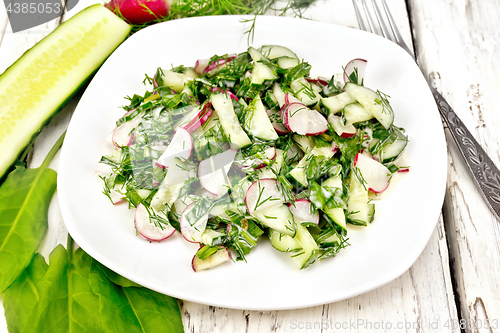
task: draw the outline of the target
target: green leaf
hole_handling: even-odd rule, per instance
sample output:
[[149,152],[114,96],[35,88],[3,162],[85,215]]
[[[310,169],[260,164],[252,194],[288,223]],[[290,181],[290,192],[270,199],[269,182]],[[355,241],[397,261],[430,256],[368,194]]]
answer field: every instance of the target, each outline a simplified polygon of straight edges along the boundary
[[0,294],[8,287],[30,263],[48,227],[48,209],[56,187],[56,179],[57,175],[55,171],[47,167],[61,145],[65,137],[65,131],[56,142],[47,155],[40,167],[35,169],[26,169],[21,165],[17,165],[15,170],[9,174],[5,181],[0,187]]
[[5,181],[0,187],[0,292],[4,291],[19,275],[29,264],[41,241],[48,227],[48,208],[56,187],[56,174],[54,170],[43,167],[35,169],[26,169],[18,165],[15,170],[9,174]]
[[137,284],[134,282],[129,280],[115,272],[104,266],[100,264],[99,263],[99,268],[104,272],[107,278],[113,282],[113,283],[123,287],[142,287],[141,285]]
[[[129,287],[121,287],[114,284],[108,280],[104,271],[98,269],[94,269],[89,277],[89,281],[92,287],[93,292],[99,296],[99,310],[104,330],[106,333],[115,332],[119,333],[124,332],[130,333],[137,332],[183,332],[183,328],[177,301],[173,298],[166,296],[145,288]],[[94,262],[95,267],[98,267],[98,263]]]
[[[53,333],[64,332],[183,332],[183,328],[178,305],[175,299],[141,287],[122,287],[113,283],[107,276],[111,272],[79,248],[73,253],[68,253],[61,244],[51,252],[48,266],[41,254],[36,254],[30,264],[19,277],[4,293],[3,300],[9,332],[49,332]],[[117,275],[112,276],[117,281],[126,281]]]
[[4,293],[4,306],[9,332],[99,332],[103,331],[101,325],[99,315],[95,310],[99,304],[99,299],[92,291],[88,282],[88,276],[90,272],[92,259],[82,250],[77,250],[72,257],[71,266],[70,266],[68,254],[62,245],[58,245],[49,256],[50,266],[45,263],[45,259],[40,254],[36,254],[31,263],[21,275]]

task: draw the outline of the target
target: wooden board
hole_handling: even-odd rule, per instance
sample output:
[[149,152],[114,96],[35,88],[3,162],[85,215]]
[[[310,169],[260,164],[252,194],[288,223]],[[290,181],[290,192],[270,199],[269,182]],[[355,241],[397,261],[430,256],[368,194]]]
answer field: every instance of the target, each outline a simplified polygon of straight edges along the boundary
[[[497,1],[422,1],[412,0],[410,10],[415,34],[418,38],[417,48],[418,60],[426,75],[449,102],[455,111],[484,148],[496,165],[500,166],[500,115],[498,108],[500,101],[500,60],[496,55],[500,43],[498,38],[500,7]],[[482,326],[485,332],[500,332],[500,223],[491,213],[482,199],[452,138],[448,135],[450,164],[444,214],[447,234],[460,314],[467,328],[466,332],[474,332],[473,327],[469,328],[470,324],[477,321],[478,327]],[[484,329],[488,319],[495,326],[490,330]]]
[[[414,265],[403,275],[391,283],[365,294],[340,302],[305,309],[281,311],[247,311],[219,308],[181,301],[181,310],[186,332],[317,332],[321,331],[350,332],[367,332],[382,331],[384,327],[390,331],[427,332],[459,332],[459,329],[443,330],[447,321],[458,321],[449,267],[448,246],[444,227],[449,225],[440,219],[437,227],[423,253]],[[322,21],[357,27],[356,19],[351,1],[339,0],[323,1],[318,0],[314,6],[303,16]],[[30,166],[37,166],[67,125],[78,98],[77,98],[60,113],[42,133],[36,143]],[[4,68],[38,40],[33,37],[19,36],[4,32],[0,48],[0,67]],[[44,240],[40,250],[45,256],[59,243],[65,243],[67,234],[58,208],[56,192],[49,213],[49,231]],[[387,1],[406,40],[411,43],[410,27],[405,2],[396,0]],[[0,311],[0,332],[6,332],[6,325],[2,307]],[[78,6],[82,8],[91,3],[81,0]],[[43,32],[51,31],[56,25],[48,25]],[[57,156],[50,166],[57,168]],[[469,286],[464,283],[464,289]]]

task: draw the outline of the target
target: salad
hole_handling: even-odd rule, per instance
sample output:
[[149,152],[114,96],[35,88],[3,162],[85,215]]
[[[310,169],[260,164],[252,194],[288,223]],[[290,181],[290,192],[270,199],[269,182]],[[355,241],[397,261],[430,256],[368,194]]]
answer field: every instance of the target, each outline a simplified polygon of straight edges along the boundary
[[180,66],[166,70],[158,68],[153,78],[147,75],[143,83],[151,88],[143,95],[126,96],[130,104],[122,107],[126,112],[117,122],[110,141],[116,148],[114,154],[102,156],[100,162],[109,166],[112,172],[101,176],[105,193],[114,205],[125,201],[135,212],[134,220],[137,233],[148,241],[164,241],[178,231],[188,242],[199,244],[191,263],[194,272],[211,268],[227,261],[245,260],[254,247],[267,237],[275,249],[284,253],[302,270],[320,259],[333,257],[348,244],[348,225],[367,226],[374,220],[376,194],[386,191],[395,172],[409,171],[402,157],[408,141],[403,129],[394,125],[394,114],[386,94],[364,86],[365,59],[353,59],[340,72],[329,77],[310,77],[311,65],[284,46],[266,45],[259,48],[250,47],[240,54],[226,54],[196,61],[193,67]]

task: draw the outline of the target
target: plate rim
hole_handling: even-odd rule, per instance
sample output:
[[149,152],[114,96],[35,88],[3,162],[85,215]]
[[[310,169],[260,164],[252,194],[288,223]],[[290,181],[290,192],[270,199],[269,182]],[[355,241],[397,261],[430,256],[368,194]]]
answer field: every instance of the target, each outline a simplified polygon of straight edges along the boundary
[[[283,310],[309,307],[339,301],[359,295],[378,288],[390,282],[405,273],[415,262],[428,244],[439,218],[440,211],[437,211],[433,228],[429,228],[421,247],[415,251],[415,255],[407,261],[407,265],[402,265],[397,273],[393,273],[390,278],[386,277],[382,278],[376,283],[367,288],[360,288],[333,299],[328,300],[324,297],[316,302],[305,302],[303,305],[293,304],[288,307],[263,306],[242,306],[235,304],[229,304],[215,300],[206,300],[193,297],[182,292],[169,292],[168,295],[178,298],[203,304],[235,309],[250,310]],[[129,277],[129,274],[123,274],[123,270],[114,263],[109,261],[102,257],[99,253],[95,253],[94,248],[75,231],[71,223],[68,224],[69,208],[64,199],[59,199],[61,211],[66,228],[77,244],[81,246],[91,256],[106,266],[116,271],[122,275]],[[300,22],[306,25],[329,26],[334,29],[338,29],[356,34],[366,34],[373,38],[379,38],[385,42],[382,43],[388,42],[384,38],[362,31],[348,27],[329,23],[285,17],[264,16],[257,18],[257,25],[263,21],[281,21]],[[224,17],[239,21],[243,19],[253,18],[253,16],[245,16],[233,15],[235,16],[201,17],[197,17],[181,19],[157,24],[144,29],[138,32],[125,41],[122,45],[126,43],[133,38],[137,39],[150,31],[179,24],[180,21],[208,21],[225,19]],[[61,182],[66,176],[66,172],[64,168],[59,168],[58,187],[60,193],[60,197],[67,197],[66,188]],[[440,191],[439,198],[444,199],[446,180],[446,167],[442,171],[445,176],[440,187]],[[60,159],[60,163],[63,163],[66,157],[65,143],[63,145]],[[142,283],[146,287],[158,291],[154,286]],[[71,121],[68,130],[68,134],[73,127]],[[91,85],[94,80],[98,75],[96,74],[89,85]],[[432,97],[430,90],[428,90],[428,97]],[[113,60],[112,55],[103,65],[107,63],[109,59]],[[441,137],[444,141],[444,129]],[[79,112],[77,106],[74,113]],[[437,106],[434,110],[438,113]],[[442,206],[441,200],[439,206]]]

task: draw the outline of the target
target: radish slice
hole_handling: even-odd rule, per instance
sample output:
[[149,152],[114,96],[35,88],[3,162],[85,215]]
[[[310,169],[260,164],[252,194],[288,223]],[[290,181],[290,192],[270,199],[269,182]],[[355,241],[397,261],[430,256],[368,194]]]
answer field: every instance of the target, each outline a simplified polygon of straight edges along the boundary
[[150,241],[161,241],[167,239],[175,233],[176,229],[170,225],[161,224],[161,227],[156,225],[150,221],[150,217],[148,212],[145,206],[141,203],[136,207],[135,218],[135,226],[139,234],[146,239]]
[[202,72],[202,74],[210,73],[211,74],[217,71],[222,68],[228,63],[237,57],[237,54],[231,54],[225,59],[219,59],[207,65],[205,69]]
[[334,141],[332,141],[331,146],[333,154],[335,154],[340,151],[338,144]]
[[354,166],[359,169],[363,178],[366,182],[367,186],[370,192],[378,193],[382,192],[387,189],[389,185],[391,174],[389,170],[384,165],[377,161],[361,153],[357,153],[354,160]]
[[125,146],[129,146],[133,143],[134,137],[134,130],[139,124],[142,120],[142,115],[138,115],[131,120],[126,122],[122,124],[118,127],[113,130],[111,140],[114,145],[119,148]]
[[278,188],[276,180],[272,179],[259,179],[252,184],[248,189],[245,196],[245,201],[248,212],[251,214],[255,213],[256,211],[260,211],[267,208],[281,206],[285,201],[281,192]]
[[289,93],[286,93],[285,96],[285,100],[284,98],[285,104],[297,103],[301,103],[302,105],[302,101],[296,98],[296,97]]
[[306,199],[297,199],[294,205],[289,203],[288,207],[293,215],[295,222],[300,223],[310,223],[318,225],[319,223],[319,213],[316,211],[314,214],[312,211],[312,205],[310,201]]
[[347,138],[353,137],[356,133],[357,131],[353,124],[350,124],[346,126],[342,123],[341,117],[331,114],[328,117],[328,121],[332,126],[335,131],[340,137]]
[[357,69],[357,77],[358,81],[356,82],[358,85],[361,84],[365,76],[366,68],[367,64],[367,60],[358,58],[351,60],[346,66],[345,65],[343,78],[345,83],[352,82],[349,80],[349,76],[354,72],[355,68]]
[[[243,161],[240,160],[238,164],[236,165],[240,168],[244,168],[245,169],[252,168],[256,170],[259,169],[266,167],[267,165],[263,160],[259,159],[251,158],[246,158],[248,159],[243,159]],[[264,156],[269,160],[274,160],[276,157],[276,148],[274,147],[269,147],[264,150]]]
[[201,236],[205,230],[208,219],[208,212],[196,221],[189,221],[188,214],[194,207],[195,201],[186,207],[182,213],[180,220],[180,227],[182,236],[189,242],[194,243],[199,243],[201,240]]
[[327,86],[329,82],[329,80],[327,78],[319,77],[315,79],[306,77],[306,81],[313,84],[323,86]]
[[294,102],[290,104],[286,104],[283,114],[283,122],[286,128],[287,128],[291,131],[301,135],[305,135],[308,133],[309,113],[309,108],[303,104],[298,102]]
[[210,90],[210,92],[221,92],[227,94],[232,99],[238,101],[239,99],[234,93],[227,89],[222,89],[218,87],[212,87],[208,90]]
[[194,71],[199,74],[203,74],[204,70],[205,70],[209,63],[210,59],[201,59],[197,60],[194,66]]
[[220,244],[218,251],[207,258],[203,260],[199,258],[195,255],[192,260],[192,269],[196,272],[212,268],[232,259],[230,253],[228,249],[221,245]]
[[194,132],[198,129],[210,118],[214,111],[211,107],[211,103],[207,101],[202,108],[198,107],[195,107],[192,112],[191,112],[180,121],[177,128],[182,128],[186,130],[190,133]]
[[277,118],[281,118],[280,112],[275,110],[267,110],[268,117],[269,117],[273,126],[273,127],[278,134],[286,134],[290,132],[282,123],[278,123],[277,120]]
[[305,135],[312,136],[313,136],[321,134],[327,131],[328,129],[328,123],[324,116],[322,114],[315,110],[309,110],[308,119],[308,127],[307,134]]
[[157,161],[157,165],[163,168],[167,168],[173,163],[175,158],[188,159],[191,155],[192,150],[193,146],[193,141],[191,136],[188,131],[182,128],[178,128],[173,137],[170,143],[164,152]]
[[227,193],[230,182],[227,176],[227,174],[233,163],[236,154],[236,150],[228,150],[224,152],[213,156],[200,162],[198,169],[198,177],[203,188],[212,194],[217,196],[221,196]]

